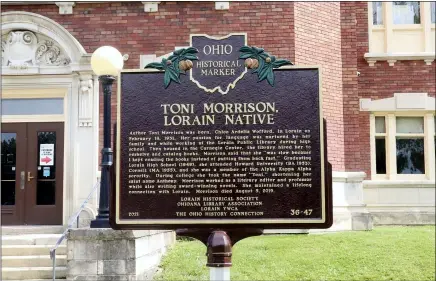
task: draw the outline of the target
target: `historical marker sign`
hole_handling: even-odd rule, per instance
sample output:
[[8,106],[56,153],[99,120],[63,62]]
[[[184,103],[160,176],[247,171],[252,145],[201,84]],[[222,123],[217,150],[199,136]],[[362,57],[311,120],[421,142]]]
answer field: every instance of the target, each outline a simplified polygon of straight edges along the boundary
[[[182,50],[161,63],[149,64],[162,71],[139,70],[123,71],[119,78],[116,163],[116,185],[113,190],[112,227],[119,229],[167,229],[198,227],[323,228],[331,226],[331,188],[326,170],[327,164],[321,104],[319,68],[281,67],[287,61],[279,60],[258,48],[242,46],[240,38],[227,37],[222,41],[202,36],[197,43],[193,36],[192,42],[198,49],[198,61],[194,57],[195,49]],[[174,66],[184,67],[186,59],[194,60],[190,75],[181,75]],[[241,68],[246,58],[251,69]],[[211,50],[219,50],[220,54],[211,56]],[[235,60],[237,64],[215,63]],[[217,91],[209,90],[219,87]]]

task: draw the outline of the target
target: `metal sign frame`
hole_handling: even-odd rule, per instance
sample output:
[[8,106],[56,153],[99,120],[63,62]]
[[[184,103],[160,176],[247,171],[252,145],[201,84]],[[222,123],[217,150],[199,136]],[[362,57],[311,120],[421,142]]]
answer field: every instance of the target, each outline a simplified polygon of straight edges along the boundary
[[120,160],[121,156],[120,152],[121,140],[121,117],[122,113],[121,108],[121,76],[125,74],[134,73],[154,73],[157,75],[162,75],[162,71],[151,69],[143,69],[123,70],[118,77],[117,106],[117,124],[114,139],[115,147],[115,164],[113,167],[113,177],[111,191],[110,223],[112,228],[117,229],[178,229],[182,228],[211,229],[254,228],[274,229],[311,228],[328,228],[332,225],[333,221],[332,184],[332,171],[327,159],[327,149],[326,124],[322,114],[322,88],[320,67],[316,66],[284,66],[274,70],[275,71],[304,70],[318,70],[319,86],[319,105],[320,133],[319,138],[320,142],[321,172],[322,219],[264,219],[260,218],[250,219],[236,219],[220,218],[212,219],[208,218],[186,219],[182,218],[178,219],[152,219],[132,220],[120,219],[120,191],[122,187],[120,181]]

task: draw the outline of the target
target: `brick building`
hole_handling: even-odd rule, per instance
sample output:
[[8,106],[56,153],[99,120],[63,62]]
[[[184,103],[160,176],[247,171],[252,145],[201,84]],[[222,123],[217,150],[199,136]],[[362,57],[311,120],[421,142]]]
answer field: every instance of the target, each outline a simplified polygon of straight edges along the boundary
[[[100,2],[96,3],[64,2],[25,3],[21,2],[4,2],[2,6],[2,150],[10,150],[11,159],[2,156],[2,217],[5,224],[66,224],[68,219],[88,195],[99,175],[99,147],[102,143],[102,100],[99,95],[99,84],[90,67],[90,55],[100,46],[111,45],[125,55],[125,69],[143,68],[145,64],[189,44],[190,33],[221,36],[237,32],[247,33],[249,45],[262,47],[275,56],[289,59],[297,65],[320,65],[322,70],[323,112],[328,124],[328,157],[333,166],[335,218],[335,229],[366,229],[372,217],[377,224],[412,224],[435,223],[435,4],[427,2],[322,2],[230,2],[228,9],[219,2]],[[36,156],[28,152],[46,136],[59,148],[54,152],[56,170],[38,170]],[[27,176],[30,185],[32,174],[38,177],[44,173],[49,173],[50,183],[36,184],[35,192],[28,194],[21,189]],[[97,198],[89,201],[81,217],[91,219],[96,215]],[[41,212],[37,205],[53,205],[35,217],[29,213]],[[17,151],[6,145],[12,138],[16,143]],[[113,122],[116,115],[115,94],[112,102]],[[27,143],[18,139],[25,136]]]

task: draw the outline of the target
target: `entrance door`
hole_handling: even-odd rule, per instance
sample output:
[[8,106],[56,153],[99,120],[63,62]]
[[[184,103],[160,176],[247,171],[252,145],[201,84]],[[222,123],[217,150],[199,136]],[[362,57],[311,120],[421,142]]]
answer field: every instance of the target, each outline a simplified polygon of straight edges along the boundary
[[26,129],[27,127],[25,123],[12,124],[6,123],[1,125],[1,205],[2,225],[19,224],[24,224],[24,199],[26,164],[27,150]]
[[1,162],[2,176],[1,181],[2,203],[2,225],[62,225],[63,160],[64,128],[64,123],[3,123],[1,129]]

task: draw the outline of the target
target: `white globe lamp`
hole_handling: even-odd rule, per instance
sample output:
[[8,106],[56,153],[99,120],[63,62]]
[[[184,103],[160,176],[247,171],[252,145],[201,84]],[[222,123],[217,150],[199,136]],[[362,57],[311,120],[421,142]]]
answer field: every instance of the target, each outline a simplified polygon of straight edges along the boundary
[[115,48],[110,46],[103,46],[95,50],[91,58],[91,65],[92,69],[96,75],[101,76],[105,75],[114,76],[118,76],[119,72],[122,70],[124,62],[122,54]]

